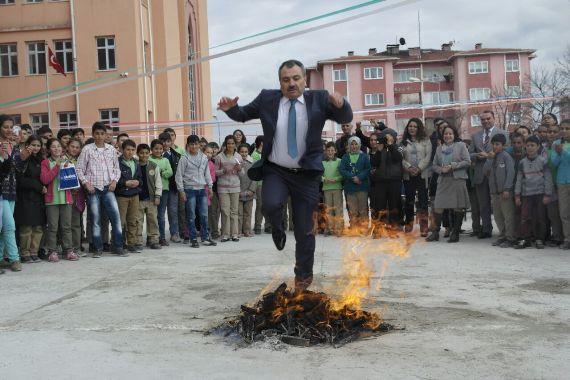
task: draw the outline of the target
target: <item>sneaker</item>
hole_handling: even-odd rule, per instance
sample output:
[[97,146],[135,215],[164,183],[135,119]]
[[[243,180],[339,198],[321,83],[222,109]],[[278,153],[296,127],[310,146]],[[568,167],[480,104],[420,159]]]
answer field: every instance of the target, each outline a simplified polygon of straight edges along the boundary
[[95,246],[93,244],[89,244],[88,251],[88,253],[95,253],[96,251]]
[[234,242],[239,242],[240,239],[236,236],[234,237],[233,237],[230,239]]
[[104,243],[103,246],[103,251],[106,252],[111,252],[111,245],[108,243]]
[[180,243],[183,241],[180,238],[178,234],[173,234],[175,235],[171,236],[170,241],[174,243]]
[[36,263],[41,261],[38,256],[34,255],[31,255],[31,258],[30,256],[32,263]]
[[535,243],[535,247],[538,249],[544,249],[544,244],[542,240],[536,240]]
[[223,239],[222,237],[220,241],[223,242],[221,243],[227,242],[231,239],[227,237],[223,237]]
[[136,248],[135,246],[128,246],[127,249],[127,251],[131,253],[135,253],[139,252]]
[[209,246],[216,246],[217,244],[216,242],[211,239],[205,239],[207,240],[202,240],[202,245]]
[[48,257],[48,261],[51,262],[59,262],[59,257],[58,252],[54,251],[50,251]]
[[116,255],[120,257],[127,257],[130,255],[121,247],[116,247],[112,252],[112,254]]
[[74,250],[69,250],[66,256],[66,259],[70,261],[75,261],[79,260],[79,258],[77,254]]
[[159,244],[162,246],[169,246],[169,243],[165,240],[167,239],[160,239]]
[[194,248],[199,248],[199,244],[197,240],[192,240],[191,243],[191,247]]
[[507,237],[500,237],[492,243],[492,246],[499,246],[508,239],[505,238]]
[[22,266],[20,261],[15,261],[11,263],[10,267],[13,272],[18,272],[22,270]]
[[92,254],[92,258],[101,258],[103,253],[102,251],[96,251]]
[[190,239],[184,239],[183,244],[189,244],[190,243]]
[[21,262],[24,263],[31,263],[32,261],[30,257],[31,256],[21,256],[20,259]]
[[136,250],[136,252],[140,253],[140,251],[141,253],[144,249],[143,245],[139,244],[138,244],[134,246]]
[[530,246],[530,242],[529,242],[526,240],[522,239],[513,247],[516,249],[522,249],[526,248]]
[[258,235],[262,233],[261,228],[255,228],[254,231],[255,234]]
[[160,244],[156,243],[152,243],[149,248],[153,250],[158,250],[162,249],[162,246]]

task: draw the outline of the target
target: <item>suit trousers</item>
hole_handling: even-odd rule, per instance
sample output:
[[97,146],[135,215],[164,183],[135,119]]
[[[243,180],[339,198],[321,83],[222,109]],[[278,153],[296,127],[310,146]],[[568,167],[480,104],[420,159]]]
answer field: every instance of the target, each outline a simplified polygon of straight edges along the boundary
[[19,232],[20,254],[21,257],[28,257],[31,255],[37,255],[39,249],[43,234],[43,226],[26,226],[20,225],[18,228]]
[[239,214],[238,216],[239,200],[239,193],[219,193],[220,206],[221,212],[221,233],[222,237],[237,237],[239,232],[238,231],[238,222]]
[[118,196],[117,199],[119,211],[120,218],[123,231],[126,231],[126,241],[128,246],[134,246],[138,244],[137,237],[137,232],[139,216],[139,195],[134,195],[136,196],[126,197]]
[[479,233],[481,230],[481,218],[479,210],[479,204],[475,187],[469,186],[468,189],[469,198],[471,206],[472,231],[475,233]]
[[565,242],[570,242],[570,184],[557,184],[558,192],[558,196],[559,212],[562,224],[564,239]]
[[324,202],[326,206],[327,214],[327,227],[328,231],[336,234],[341,233],[344,227],[343,202],[343,194],[341,189],[335,189],[333,190],[324,190]]
[[157,207],[152,200],[148,200],[142,201],[139,200],[139,207],[137,229],[137,244],[144,245],[143,236],[143,224],[146,216],[146,222],[147,242],[150,244],[154,244],[159,242],[159,231],[157,213]]
[[313,216],[317,209],[319,198],[319,185],[321,181],[321,173],[305,172],[294,173],[270,163],[263,166],[264,182],[263,201],[263,212],[266,219],[270,221],[274,232],[285,233],[283,219],[283,207],[290,196],[292,203],[292,215],[294,227],[294,234],[296,242],[295,249],[295,276],[301,280],[311,278],[313,273],[315,242],[315,237],[313,227]]
[[491,212],[492,214],[491,206],[490,193],[488,179],[489,178],[485,177],[482,183],[476,185],[476,191],[479,209],[479,215],[480,213],[482,223],[481,230],[484,233],[492,233],[492,229]]
[[253,231],[251,229],[252,219],[253,199],[246,201],[239,201],[238,214],[239,219],[238,226],[238,230],[240,234],[249,234]]
[[508,199],[503,199],[501,194],[492,194],[491,199],[493,211],[493,215],[499,231],[499,237],[507,238],[511,242],[516,240],[517,236],[515,226],[515,205],[512,193]]

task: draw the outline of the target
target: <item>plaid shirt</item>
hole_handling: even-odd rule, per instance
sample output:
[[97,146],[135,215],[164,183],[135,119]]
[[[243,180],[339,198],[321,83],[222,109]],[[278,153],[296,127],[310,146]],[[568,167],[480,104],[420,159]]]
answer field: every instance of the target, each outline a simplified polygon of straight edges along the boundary
[[115,149],[109,144],[105,144],[103,152],[98,151],[97,146],[93,143],[85,146],[80,155],[77,162],[77,173],[79,181],[82,183],[88,182],[93,185],[96,189],[103,190],[104,187],[109,185],[113,181],[118,182],[121,176],[121,173]]

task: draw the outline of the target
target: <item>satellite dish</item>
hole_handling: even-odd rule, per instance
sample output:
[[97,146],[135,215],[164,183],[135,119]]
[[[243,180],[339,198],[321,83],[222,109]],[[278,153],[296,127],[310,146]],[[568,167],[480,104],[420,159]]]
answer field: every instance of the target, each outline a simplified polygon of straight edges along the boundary
[[405,38],[400,38],[399,41],[400,45],[405,45],[406,43],[406,42]]

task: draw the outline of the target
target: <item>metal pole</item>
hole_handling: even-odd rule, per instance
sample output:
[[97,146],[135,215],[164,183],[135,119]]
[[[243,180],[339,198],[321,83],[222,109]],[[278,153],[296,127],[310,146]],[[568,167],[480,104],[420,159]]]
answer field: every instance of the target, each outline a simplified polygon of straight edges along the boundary
[[[74,82],[74,87],[75,91],[79,90],[77,86],[78,80],[78,73],[76,45],[75,25],[74,10],[74,0],[70,0],[70,14],[71,18],[72,40],[72,52],[73,60]],[[76,122],[78,127],[82,126],[81,125],[80,118],[80,111],[79,92],[75,93],[76,107]]]
[[44,45],[45,68],[46,72],[45,74],[46,80],[47,104],[48,112],[48,126],[51,126],[51,106],[50,95],[49,76],[49,57],[48,59],[49,47],[47,40],[46,42],[45,40]]

